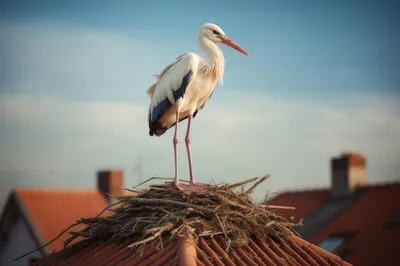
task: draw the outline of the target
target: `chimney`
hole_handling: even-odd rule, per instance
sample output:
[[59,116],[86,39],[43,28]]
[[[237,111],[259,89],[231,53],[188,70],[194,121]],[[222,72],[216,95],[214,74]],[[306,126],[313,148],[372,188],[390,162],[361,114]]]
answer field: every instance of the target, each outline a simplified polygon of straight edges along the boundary
[[357,186],[362,186],[366,184],[366,161],[365,157],[358,153],[344,153],[338,157],[332,158],[331,163],[331,196],[338,197],[345,196],[352,193]]
[[113,196],[122,196],[122,191],[120,187],[123,187],[124,183],[124,179],[123,172],[122,170],[110,169],[107,170],[99,171],[97,175],[97,186],[101,193],[105,196],[107,200],[110,204],[114,202],[115,201],[106,194],[109,194]]

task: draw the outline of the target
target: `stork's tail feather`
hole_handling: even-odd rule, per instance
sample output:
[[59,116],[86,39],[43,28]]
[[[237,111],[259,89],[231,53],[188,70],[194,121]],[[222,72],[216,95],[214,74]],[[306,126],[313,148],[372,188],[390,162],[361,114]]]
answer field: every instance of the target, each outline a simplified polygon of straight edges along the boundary
[[150,124],[149,133],[150,136],[154,136],[154,135],[158,137],[164,134],[169,128],[163,127],[162,126],[159,122],[156,122],[151,125]]
[[150,97],[154,94],[157,83],[153,84],[152,87],[151,85],[147,91],[147,93]]

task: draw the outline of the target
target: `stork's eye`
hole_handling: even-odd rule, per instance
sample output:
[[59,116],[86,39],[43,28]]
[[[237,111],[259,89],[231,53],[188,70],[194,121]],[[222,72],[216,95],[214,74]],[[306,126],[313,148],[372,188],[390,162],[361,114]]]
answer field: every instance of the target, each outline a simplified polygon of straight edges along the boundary
[[217,31],[215,30],[211,31],[216,35],[220,35],[221,34]]

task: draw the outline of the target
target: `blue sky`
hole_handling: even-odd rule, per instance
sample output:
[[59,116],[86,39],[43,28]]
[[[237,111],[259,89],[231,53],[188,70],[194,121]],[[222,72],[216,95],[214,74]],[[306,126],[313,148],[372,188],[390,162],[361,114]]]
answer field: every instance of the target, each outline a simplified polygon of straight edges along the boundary
[[[400,53],[398,48],[400,41],[400,36],[396,27],[400,6],[396,1],[337,1],[328,3],[321,1],[235,1],[235,5],[228,1],[192,1],[134,1],[120,1],[116,4],[112,4],[108,1],[18,1],[1,5],[6,20],[18,23],[59,23],[110,31],[128,36],[142,38],[148,40],[160,40],[167,39],[168,48],[164,54],[172,56],[186,49],[193,51],[197,50],[196,32],[200,25],[208,21],[216,23],[251,52],[252,57],[244,59],[229,49],[224,49],[232,69],[227,72],[227,81],[239,85],[230,87],[235,90],[246,85],[247,90],[263,90],[287,97],[323,97],[340,92],[353,91],[357,92],[364,91],[384,93],[399,93],[400,78],[398,74]],[[248,78],[239,78],[238,72]]]
[[[400,91],[400,36],[398,26],[400,7],[397,1],[120,1],[0,1],[0,48],[0,104],[0,171],[7,188],[17,185],[91,187],[96,169],[107,167],[123,167],[126,171],[129,186],[137,183],[139,176],[131,171],[141,161],[143,176],[173,174],[171,134],[159,139],[148,137],[146,125],[147,97],[144,91],[155,81],[153,76],[180,54],[187,51],[200,52],[196,38],[198,29],[203,23],[212,22],[222,27],[226,34],[251,53],[246,57],[227,47],[222,47],[227,63],[223,88],[218,87],[210,102],[194,124],[193,149],[195,164],[200,179],[226,181],[222,174],[238,179],[270,172],[275,177],[265,189],[279,190],[329,185],[329,157],[343,150],[362,151],[369,158],[368,179],[372,182],[399,179]],[[186,175],[186,158],[182,156],[182,176]]]

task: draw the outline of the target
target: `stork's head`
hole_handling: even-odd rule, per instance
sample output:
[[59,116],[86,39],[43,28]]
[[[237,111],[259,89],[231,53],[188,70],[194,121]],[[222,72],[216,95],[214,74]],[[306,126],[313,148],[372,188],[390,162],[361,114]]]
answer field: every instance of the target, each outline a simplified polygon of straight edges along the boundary
[[218,25],[210,23],[205,23],[201,28],[199,32],[199,35],[215,43],[222,43],[229,46],[246,55],[249,55],[248,52],[241,47],[232,40],[226,36],[224,32]]

